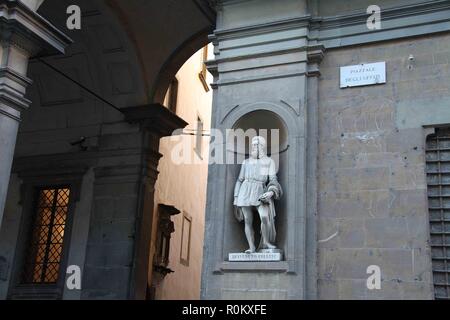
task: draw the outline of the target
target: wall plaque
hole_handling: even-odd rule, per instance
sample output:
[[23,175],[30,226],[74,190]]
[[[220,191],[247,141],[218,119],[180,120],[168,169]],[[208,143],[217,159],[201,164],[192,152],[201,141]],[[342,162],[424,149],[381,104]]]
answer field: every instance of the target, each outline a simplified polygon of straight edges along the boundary
[[362,86],[381,84],[386,83],[386,62],[380,62],[376,63],[372,63],[341,67],[340,70],[340,87],[343,88]]

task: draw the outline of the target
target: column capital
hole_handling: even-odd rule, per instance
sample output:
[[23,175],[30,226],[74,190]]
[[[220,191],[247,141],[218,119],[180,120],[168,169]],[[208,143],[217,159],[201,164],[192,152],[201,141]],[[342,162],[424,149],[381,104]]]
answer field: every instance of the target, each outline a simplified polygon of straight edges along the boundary
[[73,41],[24,3],[16,0],[0,0],[0,44],[2,53],[0,56],[0,114],[6,116],[20,122],[21,112],[29,107],[32,102],[25,98],[26,89],[33,82],[27,77],[28,61],[31,57],[54,54],[64,54],[66,47]]
[[0,0],[0,40],[3,46],[10,44],[26,52],[28,57],[58,54],[64,54],[66,49],[73,41],[67,36],[48,21],[28,6],[20,1]]
[[30,79],[9,67],[10,66],[0,66],[0,112],[20,122],[20,112],[27,109],[31,103],[24,95],[25,88],[33,82]]
[[323,59],[325,54],[325,49],[324,45],[320,44],[312,44],[314,45],[310,45],[307,47],[307,51],[308,69],[306,75],[309,77],[315,77],[320,76],[320,73],[319,66]]
[[309,45],[307,49],[308,61],[310,63],[321,63],[324,57],[325,49],[324,45],[320,44],[312,44],[314,45]]

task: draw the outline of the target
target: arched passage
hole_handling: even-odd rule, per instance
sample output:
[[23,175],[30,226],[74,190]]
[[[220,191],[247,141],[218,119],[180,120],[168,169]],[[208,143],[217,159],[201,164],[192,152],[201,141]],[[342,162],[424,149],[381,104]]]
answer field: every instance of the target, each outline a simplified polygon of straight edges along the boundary
[[212,91],[209,86],[213,80],[211,75],[204,70],[204,62],[208,52],[212,53],[212,48],[204,47],[189,58],[176,74],[176,89],[172,83],[168,96],[173,98],[164,100],[168,108],[178,116],[188,123],[184,130],[179,132],[174,136],[161,139],[159,152],[163,155],[158,166],[159,175],[155,187],[154,230],[151,248],[151,269],[149,273],[149,291],[148,298],[158,300],[188,300],[200,298],[200,284],[204,242],[205,212],[210,137],[212,102]]
[[184,63],[196,52],[201,48],[205,47],[209,42],[208,36],[212,30],[210,26],[205,29],[195,34],[190,38],[182,43],[172,54],[163,65],[159,73],[151,94],[152,100],[155,103],[163,103],[167,91],[171,82]]
[[[157,167],[160,156],[159,151],[159,138],[187,125],[184,121],[159,104],[153,104],[154,91],[163,92],[164,78],[169,78],[192,54],[207,42],[206,31],[212,28],[211,21],[194,1],[147,1],[77,0],[82,12],[81,30],[68,30],[66,26],[67,8],[72,2],[64,0],[46,0],[37,11],[73,39],[74,43],[63,55],[30,60],[29,75],[35,82],[28,94],[32,104],[21,125],[16,148],[7,216],[24,216],[23,222],[16,219],[9,219],[3,230],[17,230],[16,234],[7,234],[21,242],[16,248],[25,248],[33,219],[32,203],[21,206],[16,199],[22,197],[20,184],[29,184],[30,190],[44,183],[48,186],[65,184],[71,191],[71,202],[65,242],[69,248],[61,256],[60,276],[65,278],[64,265],[78,265],[82,273],[82,290],[71,291],[61,287],[52,297],[72,299],[144,299],[147,285],[154,185],[158,176]],[[18,298],[23,292],[15,290],[19,284],[24,252],[9,250],[8,242],[0,250],[13,270],[4,286],[0,286],[0,294]],[[41,295],[50,293],[33,290],[31,294]],[[30,8],[36,9],[39,4],[29,1]]]

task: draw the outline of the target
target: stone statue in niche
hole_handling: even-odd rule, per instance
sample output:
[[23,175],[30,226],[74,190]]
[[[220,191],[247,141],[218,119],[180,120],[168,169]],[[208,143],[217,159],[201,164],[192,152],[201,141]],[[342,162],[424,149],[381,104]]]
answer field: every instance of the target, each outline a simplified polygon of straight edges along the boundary
[[[275,246],[276,236],[275,219],[276,215],[274,203],[274,200],[279,200],[282,196],[282,189],[277,179],[276,168],[274,160],[267,156],[266,149],[266,140],[262,137],[258,136],[252,139],[251,156],[243,162],[238,179],[235,186],[234,197],[235,214],[237,219],[245,222],[245,234],[250,248],[244,252],[247,254],[253,254],[256,252],[272,253],[279,252]],[[261,239],[258,247],[256,247],[255,242],[253,224],[254,213],[255,209],[258,213],[261,221]]]

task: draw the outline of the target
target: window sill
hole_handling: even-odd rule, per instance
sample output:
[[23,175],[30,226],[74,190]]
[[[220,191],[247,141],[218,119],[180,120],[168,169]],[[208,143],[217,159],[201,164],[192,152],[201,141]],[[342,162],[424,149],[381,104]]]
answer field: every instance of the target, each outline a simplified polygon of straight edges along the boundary
[[35,285],[18,285],[13,289],[9,295],[9,299],[14,300],[31,300],[35,299],[42,300],[57,300],[61,299],[62,295],[62,290],[58,285],[48,284],[37,284]]

